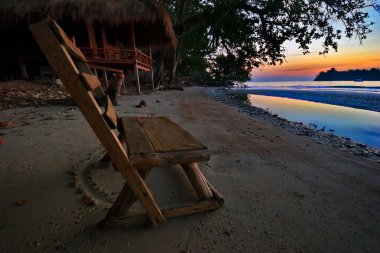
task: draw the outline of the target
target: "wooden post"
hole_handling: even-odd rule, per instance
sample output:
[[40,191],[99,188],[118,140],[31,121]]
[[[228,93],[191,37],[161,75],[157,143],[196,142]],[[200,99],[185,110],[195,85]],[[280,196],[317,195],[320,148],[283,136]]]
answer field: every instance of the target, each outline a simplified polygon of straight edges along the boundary
[[123,80],[122,81],[122,86],[124,89],[125,91],[126,87],[125,80],[126,76],[126,73],[125,76],[123,71],[122,73],[124,76]]
[[130,27],[131,31],[132,39],[132,45],[134,52],[134,69],[136,81],[138,93],[139,95],[141,91],[140,86],[139,74],[137,62],[137,54],[135,38],[134,27],[133,22]]
[[19,62],[20,70],[21,70],[21,74],[23,79],[27,79],[29,78],[27,70],[25,64],[23,62]]
[[92,57],[97,57],[98,55],[98,51],[97,49],[98,47],[95,32],[94,27],[92,21],[91,23],[87,23],[88,42],[89,49],[90,48],[94,50],[91,50],[90,55]]
[[102,72],[103,73],[103,77],[105,82],[106,87],[108,87],[108,83],[107,72],[104,68]]
[[92,48],[96,48],[98,47],[95,33],[93,24],[92,22],[87,24],[88,39],[89,47]]
[[133,22],[130,26],[130,29],[132,41],[131,40],[132,44],[133,50],[136,50],[136,45],[135,38],[134,27]]
[[151,67],[151,76],[152,88],[153,92],[155,89],[154,80],[154,76],[153,67]]
[[137,63],[134,64],[134,69],[136,80],[138,92],[139,95],[141,91],[140,86],[139,73]]
[[106,51],[105,50],[106,54],[105,52],[105,58],[109,58],[111,56],[109,55],[108,54],[109,51],[105,49],[109,49],[108,42],[107,43],[106,30],[104,24],[101,24],[100,26],[100,30],[101,36],[103,47]]
[[196,190],[200,198],[204,200],[211,199],[213,196],[213,194],[208,186],[208,185],[203,176],[197,164],[198,163],[191,163],[187,164],[181,164],[191,183]]
[[[152,88],[153,92],[155,90],[154,83],[154,74],[153,69],[153,65],[152,63],[151,70],[151,76]],[[151,43],[149,38],[149,56],[152,61],[152,56]]]

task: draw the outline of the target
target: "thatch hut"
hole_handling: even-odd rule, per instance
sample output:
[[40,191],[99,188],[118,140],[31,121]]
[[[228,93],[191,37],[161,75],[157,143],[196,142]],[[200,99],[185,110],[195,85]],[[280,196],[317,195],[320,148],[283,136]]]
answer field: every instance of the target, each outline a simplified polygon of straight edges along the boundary
[[[27,28],[28,24],[47,17],[54,19],[60,24],[73,41],[83,52],[94,69],[101,70],[106,77],[106,71],[120,71],[133,70],[136,75],[136,81],[138,82],[138,70],[153,72],[151,53],[151,48],[171,45],[175,44],[176,38],[169,15],[157,0],[17,0],[0,0],[0,31],[2,39],[0,43],[3,57],[0,62],[0,74],[8,73],[13,74],[15,78],[19,77],[26,78],[32,78],[38,75],[43,76],[46,71],[46,62],[34,41]],[[16,65],[18,73],[14,71]]]

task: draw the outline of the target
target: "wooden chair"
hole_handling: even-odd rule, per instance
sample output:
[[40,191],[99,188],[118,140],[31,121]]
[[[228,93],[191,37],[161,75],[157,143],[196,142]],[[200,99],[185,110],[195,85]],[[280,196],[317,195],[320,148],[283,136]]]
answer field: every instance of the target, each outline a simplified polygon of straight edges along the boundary
[[[97,77],[91,73],[83,54],[70,40],[54,20],[46,20],[29,26],[34,37],[51,66],[61,79],[91,127],[108,153],[115,167],[120,171],[126,182],[113,205],[104,219],[99,224],[103,229],[113,222],[143,220],[149,219],[151,223],[155,225],[166,222],[167,218],[191,214],[205,211],[218,209],[223,203],[223,198],[205,178],[198,167],[197,162],[209,160],[210,157],[207,148],[174,122],[165,117],[118,117],[110,100],[105,94]],[[153,167],[180,164],[199,196],[199,200],[194,203],[175,208],[161,210],[157,205],[151,192],[144,181]],[[146,212],[140,215],[128,216],[128,210],[137,199]],[[99,105],[105,106],[104,113]]]

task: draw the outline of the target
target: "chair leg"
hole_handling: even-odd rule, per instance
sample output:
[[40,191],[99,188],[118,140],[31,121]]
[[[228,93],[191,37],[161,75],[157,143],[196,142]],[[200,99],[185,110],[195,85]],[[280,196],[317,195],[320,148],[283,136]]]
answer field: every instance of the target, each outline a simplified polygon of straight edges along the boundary
[[[108,152],[107,153],[106,152],[102,158],[101,158],[99,162],[106,163],[111,162],[111,157]],[[126,141],[125,134],[120,133],[118,136],[118,138],[120,142],[123,146],[124,148],[126,145]],[[118,170],[116,166],[113,166],[115,170]]]
[[[128,211],[135,202],[136,202],[137,198],[136,196],[130,188],[126,182],[119,194],[113,205],[108,212],[105,218],[98,223],[98,227],[102,229],[106,229],[108,226],[112,218],[117,218],[126,216]],[[152,168],[143,168],[145,169],[140,169],[138,170],[142,178],[145,180],[148,176]]]
[[[200,170],[197,163],[181,164],[184,169],[190,181],[194,187],[202,201],[198,201],[192,204],[170,209],[161,210],[165,218],[176,217],[201,212],[215,210],[222,206],[224,202],[222,195],[209,183]],[[98,227],[102,229],[106,229],[113,223],[118,223],[126,225],[149,221],[148,217],[144,214],[139,214],[132,216],[128,216],[128,211],[135,202],[136,202],[137,198],[133,193],[127,183],[123,187],[116,200],[104,219],[98,223]],[[146,168],[138,170],[142,178],[146,180],[152,168]]]
[[191,183],[197,192],[200,198],[200,199],[205,200],[210,199],[214,196],[207,183],[207,182],[204,177],[197,164],[197,163],[193,162],[195,163],[184,164],[180,164],[183,168]]
[[219,206],[223,206],[224,202],[224,197],[217,191],[213,185],[211,185],[211,184],[202,174],[203,178],[207,184],[213,194],[213,198],[221,205]]

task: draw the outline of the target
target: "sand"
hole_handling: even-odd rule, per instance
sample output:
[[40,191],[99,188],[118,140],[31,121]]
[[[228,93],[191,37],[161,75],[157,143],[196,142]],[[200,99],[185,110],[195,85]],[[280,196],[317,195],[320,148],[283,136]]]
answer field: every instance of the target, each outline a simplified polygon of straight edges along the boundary
[[[138,96],[122,96],[118,111],[127,115],[156,116],[165,115],[181,125],[208,146],[212,155],[211,160],[200,165],[207,179],[225,196],[225,206],[217,211],[168,220],[166,224],[154,228],[149,225],[137,225],[126,227],[119,227],[104,231],[98,229],[95,224],[102,219],[123,182],[119,174],[110,167],[99,168],[97,161],[104,151],[81,114],[75,107],[52,106],[19,108],[0,111],[0,121],[12,121],[15,125],[0,129],[0,136],[4,143],[0,145],[0,252],[7,252],[189,252],[376,252],[380,247],[380,167],[379,163],[320,144],[304,136],[295,135],[258,117],[252,117],[233,107],[217,102],[206,95],[208,89],[191,87],[181,91],[169,91]],[[166,183],[186,182],[178,167],[156,169],[149,179],[158,202],[163,205],[170,204],[174,201],[192,199],[192,192],[186,187],[175,187]],[[85,194],[96,202],[96,206],[87,206],[82,199]],[[135,108],[142,98],[147,102],[148,108]]]

